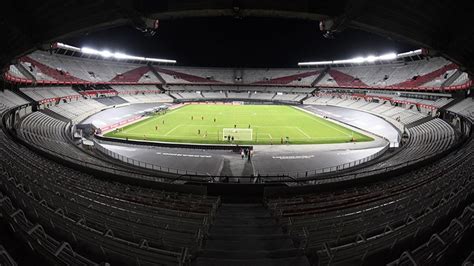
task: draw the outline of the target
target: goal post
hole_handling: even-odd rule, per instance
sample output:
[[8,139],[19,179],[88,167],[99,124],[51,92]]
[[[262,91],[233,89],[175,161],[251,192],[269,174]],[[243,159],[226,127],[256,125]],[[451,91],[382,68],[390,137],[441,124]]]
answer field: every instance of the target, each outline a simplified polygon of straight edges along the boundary
[[253,139],[253,129],[243,128],[223,128],[222,140],[227,141],[229,136],[232,137],[230,138],[234,137],[234,141],[252,141]]

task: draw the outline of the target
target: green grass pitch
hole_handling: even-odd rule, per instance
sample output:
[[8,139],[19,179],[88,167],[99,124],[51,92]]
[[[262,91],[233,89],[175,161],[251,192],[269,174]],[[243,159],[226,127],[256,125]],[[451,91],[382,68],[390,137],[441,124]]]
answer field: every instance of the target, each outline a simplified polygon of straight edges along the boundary
[[351,142],[352,138],[357,142],[374,140],[372,138],[351,130],[322,118],[313,115],[291,106],[271,105],[188,105],[169,111],[163,115],[156,115],[149,118],[110,132],[104,135],[109,137],[185,143],[225,144],[229,141],[223,140],[223,129],[235,127],[245,129],[252,128],[252,140],[244,141],[235,141],[232,143],[257,145],[260,144],[281,144],[281,138],[285,141],[287,136],[290,144],[314,144]]

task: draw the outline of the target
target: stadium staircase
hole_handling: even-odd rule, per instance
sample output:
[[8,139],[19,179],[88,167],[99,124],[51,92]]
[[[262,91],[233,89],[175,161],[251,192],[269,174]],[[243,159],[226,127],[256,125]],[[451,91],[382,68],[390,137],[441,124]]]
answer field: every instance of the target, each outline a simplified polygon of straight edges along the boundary
[[163,88],[163,85],[159,84],[158,85],[154,85],[163,93],[164,93],[168,92]]
[[430,121],[434,119],[432,116],[427,116],[423,118],[415,121],[406,125],[405,124],[405,128],[409,128],[417,126],[425,123]]
[[302,99],[298,101],[299,103],[303,104],[304,101],[309,98],[313,96],[312,94],[306,94]]
[[455,98],[447,104],[441,107],[440,110],[447,110],[451,107],[459,103],[465,99],[463,98]]
[[444,81],[441,85],[442,88],[447,87],[453,84],[454,80],[455,81],[461,76],[463,72],[459,69],[457,69],[453,74]]
[[21,89],[15,88],[17,89],[12,89],[13,92],[17,95],[31,103],[35,103],[37,101],[35,100],[20,90]]
[[[311,84],[311,87],[315,87],[316,85],[317,84],[323,79],[325,75],[329,72],[330,68],[328,65],[315,79]],[[312,93],[314,93],[316,89],[311,92]]]
[[49,109],[45,109],[41,110],[41,112],[47,115],[59,120],[67,123],[71,122],[71,120],[53,111]]
[[202,249],[192,265],[196,266],[205,265],[225,265],[229,266],[240,265],[260,265],[264,266],[269,265],[310,265],[302,249],[296,249],[288,234],[285,234],[277,222],[271,215],[268,209],[261,204],[222,204],[217,211],[214,222],[210,229],[209,234]]
[[[165,79],[161,76],[151,64],[148,64],[148,67],[150,70],[160,82],[162,84],[166,85],[167,83]],[[159,87],[160,89],[164,91],[165,90],[161,87]]]
[[16,66],[16,67],[20,72],[23,75],[29,80],[32,80],[34,84],[35,82],[36,84],[36,77],[27,70],[22,64],[18,63],[14,65]]

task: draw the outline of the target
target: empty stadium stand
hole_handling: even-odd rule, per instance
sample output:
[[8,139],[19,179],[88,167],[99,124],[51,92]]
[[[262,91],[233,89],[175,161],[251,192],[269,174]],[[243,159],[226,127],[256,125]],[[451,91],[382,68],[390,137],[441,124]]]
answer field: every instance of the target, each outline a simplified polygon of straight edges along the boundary
[[[466,89],[472,83],[467,74],[459,70],[458,66],[441,57],[423,57],[418,60],[410,61],[396,61],[379,64],[358,64],[342,66],[321,66],[314,69],[246,69],[240,70],[221,68],[198,68],[167,66],[149,65],[75,57],[62,54],[37,51],[20,59],[20,64],[11,66],[5,77],[13,82],[49,84],[69,83],[74,84],[92,84],[96,83],[109,84],[189,84],[200,84],[204,85],[215,84],[223,84],[255,86],[287,86],[308,88],[319,87],[371,88],[382,89],[445,91]],[[236,73],[241,73],[237,78]]]
[[[267,198],[267,206],[271,209],[274,216],[278,218],[283,227],[312,254],[315,254],[320,265],[343,263],[362,263],[378,259],[371,255],[380,252],[387,252],[406,241],[418,241],[417,236],[428,230],[451,211],[459,208],[461,203],[468,199],[473,185],[471,172],[473,164],[472,140],[466,146],[446,157],[438,163],[407,174],[401,175],[396,178],[365,187],[342,190],[338,192],[318,193],[292,196],[276,195]],[[466,226],[472,226],[472,211],[467,211],[467,221]],[[412,196],[406,198],[407,193]]]
[[[5,177],[2,187],[7,194],[3,198],[2,211],[8,211],[12,195],[26,203],[20,211],[12,209],[6,214],[19,213],[23,216],[20,220],[27,223],[20,226],[26,231],[37,233],[44,238],[54,234],[61,242],[50,237],[52,244],[42,248],[50,249],[48,256],[57,259],[62,259],[58,254],[70,257],[63,259],[73,264],[93,264],[90,260],[80,257],[72,247],[84,248],[90,252],[92,248],[99,261],[106,261],[119,264],[139,264],[156,261],[177,265],[188,259],[199,246],[219,203],[219,199],[210,197],[188,194],[172,193],[120,184],[103,181],[52,162],[11,141],[2,133],[1,144],[2,154],[8,154],[2,161],[2,172]],[[41,133],[53,137],[55,125],[49,125],[50,131]],[[38,220],[38,224],[28,224],[28,218],[33,216]],[[41,246],[49,242],[36,242]],[[34,130],[37,126],[31,125],[30,130]]]
[[[4,114],[0,139],[0,221],[8,225],[38,255],[52,264],[87,265],[151,265],[157,262],[166,265],[335,265],[388,263],[392,265],[443,264],[473,229],[472,200],[473,144],[471,131],[473,112],[472,98],[448,93],[432,93],[438,89],[467,84],[471,81],[457,66],[442,58],[374,65],[354,65],[312,69],[231,69],[176,67],[116,62],[36,52],[22,58],[18,64],[8,68],[11,76],[36,82],[0,92],[0,113]],[[72,138],[72,129],[87,117],[106,109],[124,105],[148,103],[183,103],[197,101],[237,101],[286,104],[301,104],[305,108],[315,108],[319,105],[331,105],[375,114],[391,123],[402,135],[401,146],[366,164],[328,174],[307,174],[292,176],[255,176],[255,184],[226,184],[225,180],[208,176],[181,174],[128,164],[110,157],[98,148],[92,150],[78,144],[84,140]],[[0,240],[0,265],[16,265],[15,259],[1,245],[8,245]],[[243,185],[242,193],[250,193],[251,197],[239,199],[229,187]],[[436,87],[430,93],[413,91]],[[360,88],[354,92],[343,88]]]

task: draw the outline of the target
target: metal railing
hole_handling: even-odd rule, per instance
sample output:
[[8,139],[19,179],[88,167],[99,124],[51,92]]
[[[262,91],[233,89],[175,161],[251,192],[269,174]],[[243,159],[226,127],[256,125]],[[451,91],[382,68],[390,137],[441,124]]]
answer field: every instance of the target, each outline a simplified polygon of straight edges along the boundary
[[94,148],[100,152],[106,155],[115,159],[129,164],[147,169],[179,175],[183,175],[206,176],[210,176],[210,174],[204,172],[194,171],[186,169],[179,169],[157,165],[145,162],[130,158],[107,149],[95,140],[94,141]]
[[380,156],[384,153],[389,149],[389,143],[383,147],[383,149],[372,155],[365,157],[361,159],[346,163],[333,166],[310,170],[297,172],[268,172],[264,174],[257,172],[257,175],[261,177],[266,177],[282,175],[290,176],[297,179],[301,177],[308,177],[315,176],[332,172],[340,171],[360,165],[370,161]]
[[[268,172],[264,174],[257,172],[255,177],[246,177],[249,178],[269,178],[273,179],[283,177],[293,179],[297,179],[305,177],[317,176],[322,174],[326,174],[332,172],[340,171],[360,165],[370,161],[380,156],[390,148],[388,142],[381,150],[376,153],[358,160],[334,166],[298,172]],[[211,175],[207,173],[182,169],[176,169],[148,163],[127,157],[107,149],[95,140],[94,141],[95,145],[94,145],[97,150],[106,155],[123,162],[148,169],[160,171],[174,174],[183,175],[175,180],[181,180],[196,181],[196,178],[188,178],[192,176],[198,176],[207,177],[206,180],[210,180]],[[245,178],[244,176],[239,178]]]

